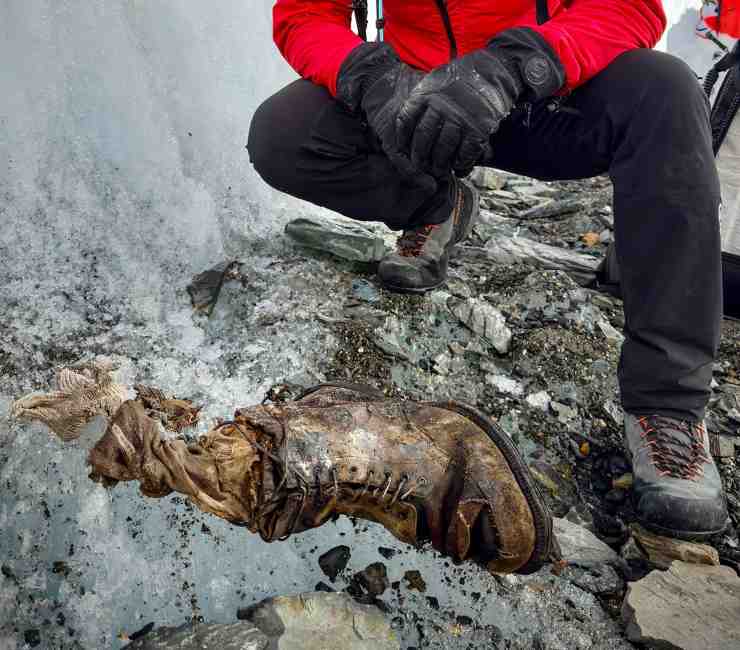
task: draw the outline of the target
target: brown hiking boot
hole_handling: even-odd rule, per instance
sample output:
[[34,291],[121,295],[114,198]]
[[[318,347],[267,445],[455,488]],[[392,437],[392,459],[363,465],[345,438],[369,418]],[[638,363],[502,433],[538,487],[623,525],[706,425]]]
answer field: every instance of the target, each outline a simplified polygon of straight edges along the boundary
[[378,275],[383,286],[393,291],[405,293],[423,293],[438,287],[446,281],[449,258],[455,245],[468,237],[479,214],[479,196],[477,191],[471,184],[453,177],[455,188],[455,200],[452,212],[447,220],[442,223],[421,225],[404,231],[397,243],[397,250],[387,256],[378,265]]
[[175,490],[187,495],[198,507],[258,533],[267,541],[282,540],[295,533],[317,527],[341,513],[379,523],[400,540],[418,546],[430,540],[434,548],[457,561],[474,560],[493,572],[530,572],[540,567],[553,553],[552,520],[509,436],[476,410],[458,403],[419,403],[390,400],[372,389],[343,385],[325,385],[306,392],[297,402],[256,406],[237,410],[233,421],[221,423],[192,446],[181,440],[161,440],[158,426],[135,400],[124,403],[89,456],[93,478],[112,485],[116,480],[139,480],[143,494],[159,498]]

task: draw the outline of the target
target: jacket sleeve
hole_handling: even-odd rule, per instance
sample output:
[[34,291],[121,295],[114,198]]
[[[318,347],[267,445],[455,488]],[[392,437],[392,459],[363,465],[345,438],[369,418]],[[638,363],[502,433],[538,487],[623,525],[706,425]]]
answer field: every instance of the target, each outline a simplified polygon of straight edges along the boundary
[[332,95],[336,95],[336,78],[343,61],[352,50],[363,42],[351,29],[352,0],[277,0],[273,10],[273,34],[275,43],[284,57],[300,76],[328,88]]
[[566,73],[565,91],[571,90],[584,83],[603,70],[618,56],[627,51],[639,48],[652,48],[657,44],[666,26],[666,19],[661,0],[575,0],[542,25],[534,27],[554,49],[564,66]]

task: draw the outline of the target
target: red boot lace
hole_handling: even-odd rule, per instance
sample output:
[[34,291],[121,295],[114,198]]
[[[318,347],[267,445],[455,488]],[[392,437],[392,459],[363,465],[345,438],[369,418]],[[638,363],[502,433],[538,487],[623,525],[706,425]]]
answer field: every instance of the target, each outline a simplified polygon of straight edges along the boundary
[[646,416],[638,419],[642,429],[641,436],[649,450],[650,458],[660,476],[663,476],[694,481],[703,476],[703,465],[710,461],[704,445],[706,430],[703,424],[697,424],[654,416]]
[[440,226],[437,224],[427,224],[411,230],[404,231],[403,235],[398,239],[397,246],[399,254],[405,257],[415,257],[420,254],[427,240],[432,232]]

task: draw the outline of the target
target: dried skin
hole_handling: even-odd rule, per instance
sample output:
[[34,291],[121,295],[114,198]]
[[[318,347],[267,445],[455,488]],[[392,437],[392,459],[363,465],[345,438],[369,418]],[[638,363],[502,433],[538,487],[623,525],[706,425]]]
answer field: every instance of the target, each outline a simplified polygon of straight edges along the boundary
[[126,387],[115,382],[112,375],[113,363],[108,360],[97,360],[91,363],[62,368],[58,373],[56,379],[58,390],[42,395],[32,395],[24,397],[14,402],[11,408],[11,416],[21,419],[44,422],[62,441],[70,441],[78,438],[83,428],[97,415],[112,416],[125,401],[127,393]]

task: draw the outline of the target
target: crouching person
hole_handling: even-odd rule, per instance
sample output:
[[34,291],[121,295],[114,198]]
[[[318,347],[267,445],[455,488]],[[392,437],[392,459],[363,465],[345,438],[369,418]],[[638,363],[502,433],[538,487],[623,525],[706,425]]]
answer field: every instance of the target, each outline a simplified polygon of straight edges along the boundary
[[722,304],[718,180],[712,152],[707,102],[692,73],[679,59],[651,50],[666,27],[660,0],[563,1],[508,0],[495,4],[474,0],[453,3],[385,0],[385,43],[364,43],[350,29],[351,3],[344,0],[277,0],[274,10],[274,33],[277,46],[302,77],[267,100],[253,116],[248,147],[254,165],[265,181],[279,190],[355,219],[381,221],[402,232],[397,249],[378,264],[379,281],[393,291],[423,293],[445,282],[450,251],[469,234],[479,206],[475,190],[461,178],[478,164],[547,180],[585,178],[608,173],[613,181],[616,243],[622,278],[626,327],[619,377],[625,418],[625,444],[634,464],[636,509],[644,524],[662,533],[698,539],[723,531],[727,518],[718,471],[710,455],[704,417],[719,338]]

